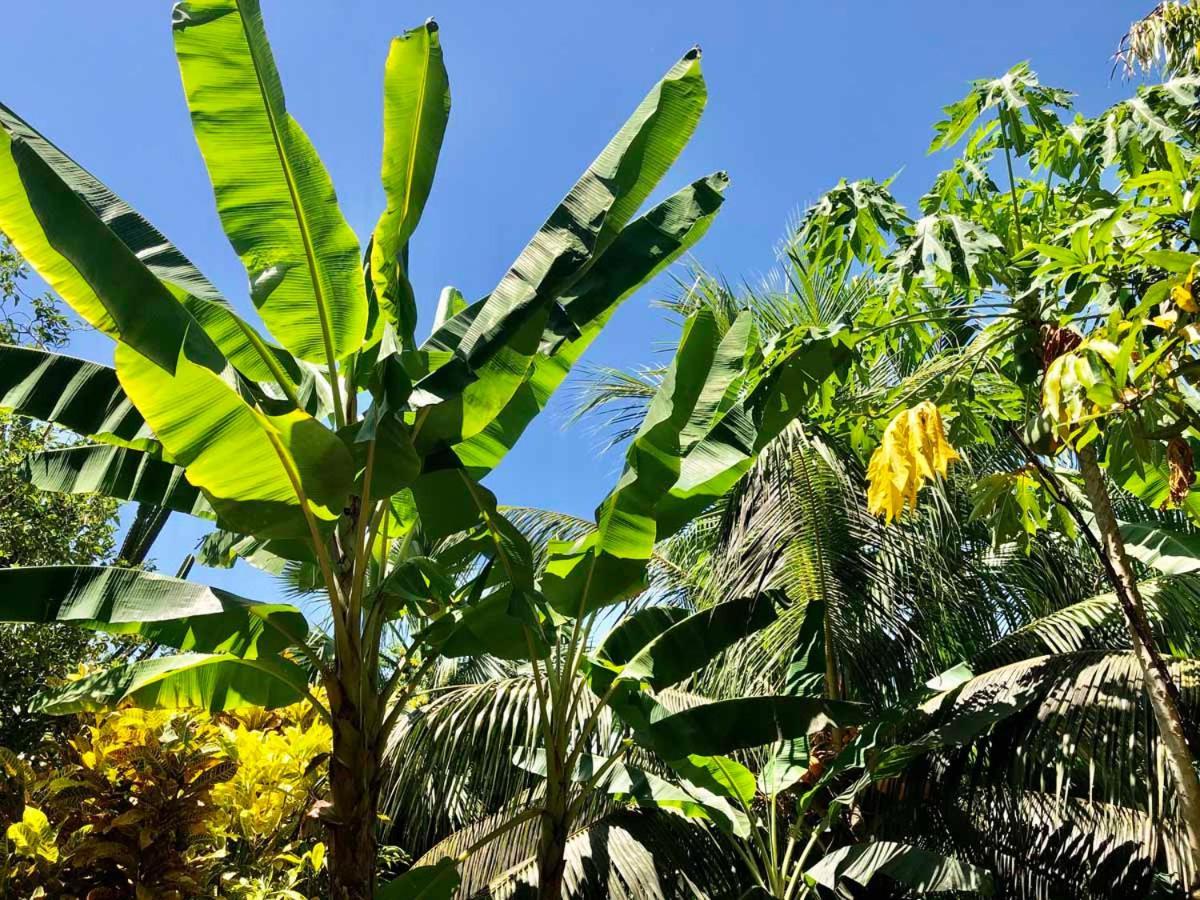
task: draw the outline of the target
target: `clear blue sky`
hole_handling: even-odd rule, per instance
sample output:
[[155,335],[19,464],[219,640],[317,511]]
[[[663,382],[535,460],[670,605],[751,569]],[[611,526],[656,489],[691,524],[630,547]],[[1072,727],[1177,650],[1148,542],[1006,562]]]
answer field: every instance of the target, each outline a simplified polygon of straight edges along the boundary
[[[262,0],[291,113],[304,125],[332,174],[345,214],[360,236],[369,234],[383,200],[378,178],[382,71],[390,37],[434,17],[440,22],[454,105],[434,189],[412,248],[412,268],[422,315],[428,321],[441,286],[452,283],[473,299],[489,291],[565,191],[659,76],[692,44],[701,44],[711,99],[698,133],[659,193],[669,192],[712,170],[727,169],[733,182],[723,211],[695,256],[733,280],[755,280],[767,269],[786,220],[843,176],[883,178],[903,170],[895,189],[911,204],[946,160],[924,154],[941,107],[962,95],[970,78],[992,77],[1027,59],[1045,82],[1077,92],[1079,108],[1089,115],[1122,98],[1129,87],[1110,77],[1112,49],[1130,21],[1150,7],[1149,0],[894,0],[876,3],[682,0],[583,2],[448,0]],[[170,36],[170,3],[159,0],[98,4],[69,0],[6,4],[6,46],[0,57],[0,97],[164,230],[244,313],[250,311],[243,269],[223,235],[184,104]],[[611,485],[620,462],[616,455],[597,456],[595,438],[580,427],[565,431],[562,396],[488,482],[505,503],[547,506],[586,516]],[[662,277],[628,302],[587,356],[593,362],[624,366],[649,361],[671,331],[650,301],[672,287]],[[206,527],[175,513],[154,554],[160,569],[172,572]],[[242,564],[231,572],[196,569],[193,576],[263,600],[275,593],[272,580]],[[111,363],[111,349],[101,337],[77,339],[72,352]]]

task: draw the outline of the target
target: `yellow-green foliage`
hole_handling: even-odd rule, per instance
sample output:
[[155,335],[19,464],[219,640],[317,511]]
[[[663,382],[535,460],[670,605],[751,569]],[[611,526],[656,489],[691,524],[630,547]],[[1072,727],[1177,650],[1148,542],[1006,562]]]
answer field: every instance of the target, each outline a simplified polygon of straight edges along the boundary
[[319,825],[309,813],[322,798],[324,749],[332,742],[329,729],[305,703],[279,710],[213,717],[201,713],[128,709],[81,716],[77,732],[67,742],[48,744],[34,761],[0,750],[0,827],[6,837],[0,875],[0,896],[47,896],[96,900],[126,896],[165,898],[220,896],[298,900],[321,895],[325,860]]

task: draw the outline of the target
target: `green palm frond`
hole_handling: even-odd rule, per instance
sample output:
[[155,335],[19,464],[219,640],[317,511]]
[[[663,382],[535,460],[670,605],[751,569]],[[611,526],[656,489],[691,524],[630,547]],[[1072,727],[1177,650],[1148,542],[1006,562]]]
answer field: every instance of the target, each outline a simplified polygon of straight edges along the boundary
[[535,569],[540,570],[546,561],[548,544],[552,540],[574,541],[595,530],[595,523],[587,519],[548,509],[523,506],[500,506],[500,511],[528,540],[534,552]]
[[665,371],[664,367],[641,367],[631,370],[595,365],[586,365],[581,367],[579,376],[573,381],[572,392],[575,400],[567,424],[588,421],[590,430],[603,439],[602,452],[606,452],[632,438],[640,425],[648,405],[657,390]]
[[[895,781],[883,783],[873,801],[881,811],[884,831],[897,836],[920,834],[940,842],[939,848],[1007,875],[1007,889],[1018,898],[1148,896],[1156,871],[1178,880],[1187,857],[1177,820],[1176,799],[1137,660],[1128,652],[1078,651],[1027,659],[998,668],[974,679],[936,713],[930,725],[936,728],[980,713],[985,707],[1008,704],[1011,711],[977,737],[956,748],[922,758]],[[1200,710],[1200,659],[1175,659],[1170,666],[1189,714]]]
[[[692,900],[696,898],[738,897],[748,883],[734,854],[719,834],[683,819],[658,811],[620,809],[575,831],[567,841],[563,891],[564,900],[604,900],[609,897],[624,900]],[[535,860],[528,859],[491,882],[489,896],[495,900],[510,900],[525,896],[538,885]]]
[[[421,852],[439,839],[505,809],[513,798],[538,787],[541,779],[512,763],[516,754],[536,749],[541,743],[536,686],[531,672],[525,668],[509,677],[453,687],[436,692],[427,705],[411,714],[389,743],[385,756],[392,763],[381,797],[381,810],[394,821],[394,838],[403,845]],[[597,728],[591,739],[592,753],[616,750],[612,716],[602,710]],[[592,712],[597,700],[581,679],[576,685],[579,698],[570,727],[577,730]],[[440,798],[435,807],[427,802],[430,796]]]
[[[1107,593],[1087,598],[1034,620],[1006,635],[972,660],[972,669],[981,671],[1009,662],[1049,653],[1062,654],[1086,650],[1127,650],[1129,639],[1116,595]],[[1147,617],[1158,639],[1160,648],[1178,658],[1200,658],[1200,631],[1195,627],[1200,618],[1200,578],[1192,574],[1143,581],[1139,586],[1145,603]]]
[[[733,853],[719,834],[695,822],[655,810],[636,810],[601,794],[593,794],[583,805],[567,843],[563,898],[570,900],[617,898],[637,900],[738,896],[745,881]],[[471,855],[459,867],[461,882],[457,896],[464,898],[488,897],[497,900],[528,896],[537,886],[536,858],[539,822],[535,819],[516,826]],[[523,806],[514,806],[473,824],[435,844],[415,864],[428,866],[447,856],[456,857],[504,822]],[[523,802],[536,802],[536,795],[528,795]]]
[[[797,425],[779,437],[722,507],[720,525],[709,533],[707,548],[690,547],[679,567],[689,570],[704,558],[705,584],[693,600],[702,606],[741,596],[764,586],[782,589],[793,603],[768,630],[734,648],[694,681],[702,693],[721,696],[777,692],[782,686],[786,665],[808,601],[824,603],[830,692],[886,706],[932,676],[983,649],[1030,618],[1030,591],[1009,583],[1010,571],[1033,572],[1029,557],[1006,561],[994,552],[985,528],[967,522],[970,506],[965,483],[948,482],[913,519],[888,527],[865,510],[866,479],[860,466],[832,442]],[[1091,591],[1063,598],[1072,603]]]

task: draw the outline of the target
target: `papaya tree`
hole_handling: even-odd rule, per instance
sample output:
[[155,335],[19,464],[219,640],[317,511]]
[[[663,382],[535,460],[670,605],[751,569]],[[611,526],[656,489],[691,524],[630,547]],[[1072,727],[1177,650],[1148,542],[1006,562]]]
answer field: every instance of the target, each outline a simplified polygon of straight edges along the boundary
[[[376,811],[381,748],[430,666],[479,627],[494,641],[543,648],[558,615],[516,570],[503,572],[508,532],[482,480],[506,455],[622,301],[703,236],[720,207],[727,180],[722,172],[698,180],[634,218],[692,135],[707,98],[698,49],[691,50],[654,86],[488,295],[470,304],[452,287],[442,293],[429,337],[418,343],[408,246],[430,192],[451,104],[438,27],[431,21],[393,40],[384,73],[382,181],[387,202],[364,249],[339,209],[333,185],[311,142],[287,109],[257,0],[189,0],[173,8],[173,33],[184,89],[224,230],[247,271],[250,297],[266,333],[248,322],[165,236],[9,107],[0,106],[0,230],[83,319],[116,341],[115,368],[26,347],[0,347],[0,405],[86,437],[85,442],[32,458],[27,476],[43,490],[103,494],[207,519],[218,528],[205,547],[208,557],[301,569],[327,599],[332,635],[312,634],[299,610],[133,569],[55,566],[0,570],[0,617],[8,621],[59,622],[144,637],[180,653],[132,662],[48,692],[43,708],[60,713],[127,702],[149,706],[274,707],[307,696],[332,726],[328,826],[333,897],[368,898],[375,892]],[[415,549],[447,540],[465,577],[450,583]]]
[[[1193,458],[1196,431],[1195,346],[1200,236],[1197,100],[1200,82],[1190,76],[1147,87],[1093,119],[1064,120],[1071,96],[1044,85],[1023,63],[997,79],[976,81],[967,96],[947,107],[930,151],[963,145],[963,152],[921,198],[921,216],[913,220],[883,185],[840,185],[810,212],[802,237],[811,253],[868,271],[885,293],[878,326],[866,329],[858,346],[859,384],[827,426],[841,431],[869,458],[870,508],[890,521],[907,514],[926,485],[936,485],[959,461],[958,446],[987,446],[1018,454],[1018,465],[985,474],[977,485],[975,517],[992,525],[997,546],[1030,547],[1049,535],[1086,546],[1100,564],[1120,610],[1126,643],[1138,665],[1175,790],[1171,802],[1184,839],[1182,881],[1193,892],[1200,884],[1200,785],[1195,764],[1200,747],[1172,668],[1192,661],[1167,658],[1140,585],[1145,566],[1179,566],[1173,542],[1197,521]],[[1122,511],[1156,510],[1150,522],[1122,521]]]

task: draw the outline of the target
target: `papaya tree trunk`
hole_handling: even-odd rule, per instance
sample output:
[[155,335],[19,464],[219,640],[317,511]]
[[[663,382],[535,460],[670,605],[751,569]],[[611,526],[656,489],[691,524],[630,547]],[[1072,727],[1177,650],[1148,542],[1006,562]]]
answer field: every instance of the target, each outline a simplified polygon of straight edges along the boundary
[[380,774],[379,746],[373,735],[376,730],[373,711],[360,709],[350,698],[353,687],[344,677],[328,686],[330,709],[333,720],[333,747],[329,766],[332,807],[327,819],[330,843],[329,866],[332,900],[373,900],[376,883],[376,829]]
[[1155,646],[1140,593],[1113,510],[1109,493],[1093,448],[1089,446],[1078,453],[1086,493],[1091,504],[1102,544],[1105,567],[1123,612],[1130,640],[1141,670],[1146,690],[1177,790],[1177,800],[1186,835],[1191,873],[1189,888],[1192,897],[1200,897],[1200,783],[1189,742],[1188,726],[1183,714],[1179,692]]

